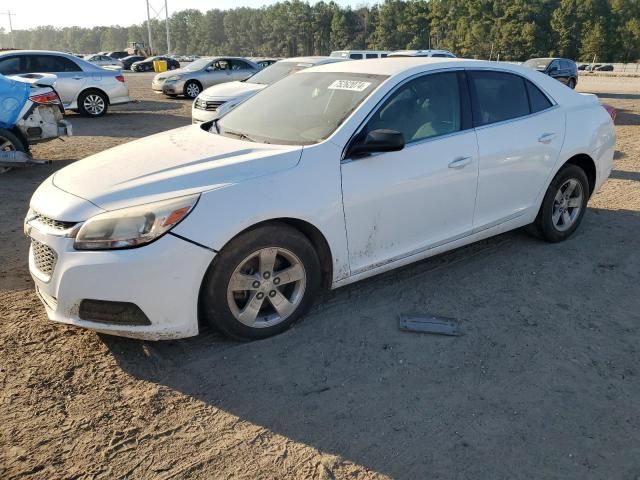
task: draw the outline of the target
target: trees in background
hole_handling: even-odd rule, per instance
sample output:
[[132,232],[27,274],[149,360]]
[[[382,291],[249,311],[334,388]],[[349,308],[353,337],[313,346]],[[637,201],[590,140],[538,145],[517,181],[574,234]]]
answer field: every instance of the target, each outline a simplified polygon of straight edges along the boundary
[[[279,56],[326,55],[332,50],[372,48],[390,50],[418,48],[446,48],[463,57],[521,60],[535,56],[562,56],[590,62],[595,55],[599,61],[640,61],[640,1],[633,0],[386,0],[369,7],[341,7],[333,1],[320,1],[312,4],[298,0],[289,0],[260,8],[213,9],[205,12],[193,9],[174,12],[170,19],[172,53],[209,55],[220,54]],[[44,26],[29,30],[14,31],[14,42],[17,47],[31,49],[48,49],[86,53],[124,48],[132,41],[147,41],[147,24],[86,28],[77,27],[59,28]],[[154,48],[158,53],[167,50],[164,21],[152,20]],[[0,47],[9,47],[11,43],[8,33],[0,28]]]

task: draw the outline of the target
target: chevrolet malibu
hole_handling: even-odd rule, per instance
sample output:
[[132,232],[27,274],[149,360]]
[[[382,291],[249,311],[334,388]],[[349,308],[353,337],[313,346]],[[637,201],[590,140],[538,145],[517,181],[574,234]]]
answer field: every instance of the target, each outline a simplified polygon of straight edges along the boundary
[[525,225],[550,243],[568,239],[580,225],[590,197],[610,175],[615,141],[613,121],[594,96],[577,93],[549,77],[526,67],[460,59],[389,58],[364,62],[341,62],[305,69],[261,91],[218,120],[165,132],[110,149],[64,168],[47,179],[33,195],[24,228],[31,241],[29,265],[38,293],[51,320],[107,333],[147,339],[166,339],[197,335],[200,322],[209,322],[234,339],[259,339],[282,332],[306,312],[320,288],[335,288]]

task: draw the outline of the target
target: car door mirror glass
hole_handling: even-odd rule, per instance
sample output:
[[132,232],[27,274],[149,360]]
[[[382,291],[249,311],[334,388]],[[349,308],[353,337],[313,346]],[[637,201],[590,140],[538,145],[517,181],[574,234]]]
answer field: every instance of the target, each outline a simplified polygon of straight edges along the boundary
[[405,145],[405,140],[403,134],[395,130],[383,129],[378,129],[369,132],[364,138],[354,143],[350,149],[349,156],[354,157],[364,156],[372,153],[391,152],[402,150]]

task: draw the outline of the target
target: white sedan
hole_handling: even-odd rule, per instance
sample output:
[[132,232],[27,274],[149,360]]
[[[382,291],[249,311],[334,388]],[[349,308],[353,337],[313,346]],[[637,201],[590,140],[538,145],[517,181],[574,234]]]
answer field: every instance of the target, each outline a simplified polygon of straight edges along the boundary
[[334,288],[528,224],[550,243],[565,240],[580,226],[589,198],[610,175],[615,143],[613,121],[594,95],[581,95],[549,77],[525,67],[458,59],[390,58],[363,62],[341,62],[303,70],[261,91],[212,124],[209,130],[193,125],[118,146],[63,168],[45,181],[33,195],[24,228],[32,240],[28,265],[50,319],[113,334],[150,339],[176,338],[197,335],[199,320],[211,323],[230,336],[239,339],[263,338],[284,331],[308,309],[320,287]]

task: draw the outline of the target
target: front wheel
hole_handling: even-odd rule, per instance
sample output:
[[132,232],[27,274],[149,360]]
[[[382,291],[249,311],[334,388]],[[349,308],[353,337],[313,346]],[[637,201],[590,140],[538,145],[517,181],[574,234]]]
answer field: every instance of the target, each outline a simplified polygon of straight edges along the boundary
[[105,115],[108,109],[108,98],[104,93],[97,91],[90,91],[84,92],[78,97],[78,109],[81,115],[91,117],[99,117]]
[[[26,147],[23,143],[15,134],[8,130],[4,129],[0,129],[0,151],[18,151],[25,152],[27,151]],[[0,166],[0,174],[4,174],[12,170],[12,167],[4,167]]]
[[250,340],[270,337],[286,330],[310,307],[321,283],[320,265],[317,254],[306,236],[286,224],[274,223],[245,232],[234,239],[220,252],[206,273],[200,296],[202,317],[228,336],[240,340]]
[[185,84],[184,89],[184,95],[189,98],[191,99],[195,99],[199,94],[201,90],[201,87],[199,83],[195,81],[189,81]]
[[556,175],[548,188],[538,215],[533,225],[536,232],[544,239],[550,242],[557,242],[564,241],[572,235],[582,221],[590,194],[588,179],[583,169],[575,165],[570,164],[564,166]]

